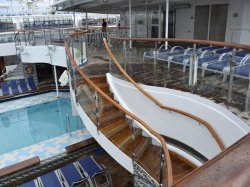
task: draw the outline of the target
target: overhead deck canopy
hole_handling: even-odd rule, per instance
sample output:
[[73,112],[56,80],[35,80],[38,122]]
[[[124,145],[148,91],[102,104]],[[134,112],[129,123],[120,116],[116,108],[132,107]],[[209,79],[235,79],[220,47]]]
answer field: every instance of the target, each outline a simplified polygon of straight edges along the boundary
[[[84,12],[87,10],[89,12],[95,13],[99,13],[118,14],[123,9],[128,8],[129,4],[129,0],[73,0],[75,1],[69,0],[64,0],[62,1],[58,1],[52,6],[57,7],[58,11],[62,11]],[[148,6],[153,5],[157,5],[162,4],[163,6],[166,2],[166,0],[132,0],[131,3],[132,7],[139,6],[143,6],[147,5]],[[187,2],[189,1],[179,0],[170,0],[170,2],[183,3]]]

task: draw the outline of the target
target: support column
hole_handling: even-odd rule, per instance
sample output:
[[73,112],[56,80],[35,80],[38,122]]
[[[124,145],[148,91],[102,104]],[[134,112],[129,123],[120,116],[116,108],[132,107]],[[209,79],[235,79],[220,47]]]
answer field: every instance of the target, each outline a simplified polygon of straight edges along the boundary
[[236,53],[236,48],[234,48],[232,54],[232,58],[230,64],[230,74],[228,86],[228,92],[227,101],[230,105],[232,94],[233,81],[234,69],[236,65],[236,59],[235,61]]
[[75,16],[75,12],[73,12],[73,27],[76,27],[76,23],[75,20],[76,22]]
[[[166,16],[165,25],[165,38],[168,38],[168,26],[169,22],[168,24],[169,14],[169,0],[166,0],[166,14],[165,18]],[[168,43],[166,40],[165,45],[165,49],[169,48],[168,47]]]
[[[131,8],[132,4],[131,6],[131,0],[129,0],[129,36],[131,39],[132,35],[132,6]],[[132,47],[132,41],[130,41],[129,44],[130,50]]]
[[53,66],[54,74],[54,79],[56,87],[57,98],[58,97],[59,99],[59,92],[58,85],[57,76],[56,67],[57,66],[53,65],[52,58],[52,54],[54,50],[55,51],[56,50],[55,46],[51,45],[50,46],[49,44],[48,49],[50,60],[51,66],[52,64]]
[[88,31],[88,14],[86,9],[85,11],[85,22],[86,28]]
[[162,28],[161,26],[162,24],[161,25],[162,21],[161,17],[162,19],[161,12],[161,5],[159,5],[159,9],[158,12],[159,10],[158,14],[159,24],[158,28],[159,28],[158,34],[158,38],[161,38],[161,32]]
[[54,76],[56,88],[57,97],[59,98],[59,91],[58,87],[57,74],[56,67],[57,66],[53,65],[54,72]]
[[212,6],[210,2],[209,12],[208,25],[207,36],[207,40],[210,40],[210,31],[211,17],[211,12]]

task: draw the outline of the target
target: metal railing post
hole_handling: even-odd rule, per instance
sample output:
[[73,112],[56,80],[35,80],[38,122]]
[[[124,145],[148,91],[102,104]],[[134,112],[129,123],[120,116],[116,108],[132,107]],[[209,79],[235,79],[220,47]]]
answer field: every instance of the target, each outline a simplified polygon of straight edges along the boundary
[[124,39],[123,44],[123,48],[124,62],[124,69],[127,73],[127,53],[126,42]]
[[133,125],[133,123],[134,119],[132,119],[130,124],[129,125],[132,132],[132,142],[133,140],[132,147],[132,151],[133,149],[131,156],[132,156],[132,160],[135,161],[136,157],[135,159],[134,148],[135,134],[135,129]]
[[164,159],[163,149],[161,147],[161,151],[160,155],[161,153],[160,167],[160,174],[159,185],[162,186],[163,178],[163,173]]
[[[112,70],[112,61],[110,55],[109,57],[109,70],[110,74]],[[112,40],[108,39],[108,42],[111,47],[111,41]]]
[[194,51],[192,55],[191,56],[190,62],[189,75],[189,86],[193,86],[194,76],[194,70],[195,56],[196,45],[194,42],[193,47],[193,49]]
[[234,69],[236,65],[236,59],[235,61],[236,52],[236,48],[234,48],[232,54],[232,58],[230,64],[230,77],[228,87],[228,91],[227,102],[230,103],[231,101],[232,91],[233,77],[234,73]]
[[99,108],[98,110],[99,102],[99,97],[97,92],[95,89],[95,109],[96,123],[98,134],[100,129],[99,116]]
[[154,58],[153,70],[154,72],[153,71],[154,77],[154,85],[156,85],[157,75],[157,59],[158,53],[157,46],[157,42],[155,42],[155,48],[153,52]]

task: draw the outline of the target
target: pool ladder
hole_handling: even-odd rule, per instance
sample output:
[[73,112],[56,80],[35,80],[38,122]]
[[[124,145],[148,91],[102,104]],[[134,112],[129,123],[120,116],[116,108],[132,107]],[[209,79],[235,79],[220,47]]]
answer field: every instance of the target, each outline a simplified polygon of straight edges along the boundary
[[[71,126],[70,119],[68,113],[66,113],[66,132],[69,132],[70,134],[70,136],[72,136],[71,131]],[[81,130],[83,134],[83,124],[81,119],[80,118],[81,129]],[[79,129],[79,124],[78,120],[79,118],[77,118],[77,129]]]
[[81,130],[83,134],[83,124],[81,119],[78,115],[77,120],[77,129],[80,129],[79,126],[79,119],[80,119]]
[[72,136],[71,132],[71,128],[70,121],[68,113],[66,115],[66,132],[69,132],[70,134],[70,136]]

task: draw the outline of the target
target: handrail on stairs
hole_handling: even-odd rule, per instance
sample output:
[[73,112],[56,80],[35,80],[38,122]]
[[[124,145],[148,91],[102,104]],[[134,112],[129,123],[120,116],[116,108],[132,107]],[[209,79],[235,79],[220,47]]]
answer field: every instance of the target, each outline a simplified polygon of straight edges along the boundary
[[199,124],[203,124],[209,131],[215,139],[221,150],[224,150],[225,148],[225,147],[220,137],[219,136],[210,124],[204,120],[198,117],[181,110],[175,108],[169,107],[164,105],[151,95],[147,92],[131,78],[121,66],[115,57],[110,48],[108,44],[106,39],[104,37],[104,44],[109,55],[113,62],[120,71],[134,86],[148,98],[161,108],[167,110],[175,112],[185,116],[199,122]]
[[167,174],[166,173],[168,187],[170,187],[173,185],[173,181],[172,166],[169,151],[165,140],[162,136],[152,129],[151,129],[149,125],[148,125],[143,121],[135,115],[124,108],[116,102],[105,93],[88,78],[88,77],[80,68],[76,63],[71,53],[68,45],[66,41],[65,43],[65,46],[66,52],[69,58],[69,59],[79,74],[86,82],[88,84],[92,87],[93,87],[95,91],[114,106],[125,113],[127,115],[134,119],[141,124],[144,128],[158,139],[161,144],[162,149],[164,156],[166,160]]

